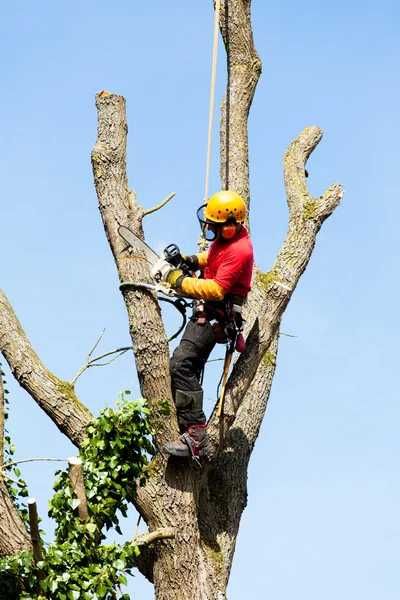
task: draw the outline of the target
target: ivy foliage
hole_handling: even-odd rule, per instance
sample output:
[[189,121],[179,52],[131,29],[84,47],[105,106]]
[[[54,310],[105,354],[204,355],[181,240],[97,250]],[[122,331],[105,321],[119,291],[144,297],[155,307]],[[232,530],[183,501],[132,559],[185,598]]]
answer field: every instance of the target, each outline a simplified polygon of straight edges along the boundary
[[128,505],[134,498],[136,486],[145,480],[149,456],[154,453],[150,438],[148,419],[149,412],[143,400],[128,401],[126,391],[121,397],[115,409],[107,407],[87,428],[87,436],[81,447],[81,457],[88,504],[89,520],[82,524],[77,515],[78,500],[73,496],[67,471],[58,471],[54,487],[55,493],[49,504],[49,514],[57,523],[54,542],[43,551],[43,560],[35,566],[31,553],[24,552],[0,561],[0,588],[2,578],[17,581],[18,598],[26,600],[96,600],[129,599],[129,595],[121,594],[120,587],[126,584],[126,575],[130,574],[140,550],[130,542],[123,544],[104,544],[105,530],[113,527],[120,534],[118,511],[126,517]]

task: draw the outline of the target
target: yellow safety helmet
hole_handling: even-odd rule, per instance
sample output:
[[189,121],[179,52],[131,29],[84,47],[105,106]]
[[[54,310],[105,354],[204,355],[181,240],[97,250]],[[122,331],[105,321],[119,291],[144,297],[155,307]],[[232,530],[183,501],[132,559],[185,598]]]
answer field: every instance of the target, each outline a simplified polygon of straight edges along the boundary
[[197,215],[203,235],[209,242],[216,238],[217,232],[216,227],[224,225],[222,237],[228,239],[232,238],[237,231],[237,224],[241,224],[245,221],[247,212],[246,204],[242,197],[234,191],[230,190],[223,190],[216,193],[209,198],[207,203],[199,207],[197,211]]
[[204,211],[205,220],[214,223],[223,223],[230,219],[234,218],[237,223],[242,223],[245,221],[247,210],[246,204],[242,197],[234,191],[230,190],[223,190],[212,195],[205,206]]

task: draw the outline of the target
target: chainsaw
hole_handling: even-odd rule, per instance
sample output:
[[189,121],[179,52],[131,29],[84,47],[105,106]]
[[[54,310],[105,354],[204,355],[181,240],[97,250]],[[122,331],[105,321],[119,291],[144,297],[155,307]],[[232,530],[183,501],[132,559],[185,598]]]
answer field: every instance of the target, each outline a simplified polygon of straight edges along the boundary
[[136,258],[146,260],[150,267],[150,273],[154,283],[142,282],[125,281],[120,284],[120,291],[136,289],[144,289],[153,292],[157,295],[158,299],[172,304],[181,314],[183,321],[179,329],[169,340],[175,339],[185,327],[187,321],[186,312],[187,308],[191,308],[193,303],[189,302],[162,280],[164,271],[167,263],[171,267],[182,270],[185,275],[192,277],[193,273],[185,262],[179,248],[176,244],[169,244],[163,251],[163,256],[158,255],[145,241],[141,239],[130,229],[124,225],[120,225],[118,229],[119,234],[127,244]]

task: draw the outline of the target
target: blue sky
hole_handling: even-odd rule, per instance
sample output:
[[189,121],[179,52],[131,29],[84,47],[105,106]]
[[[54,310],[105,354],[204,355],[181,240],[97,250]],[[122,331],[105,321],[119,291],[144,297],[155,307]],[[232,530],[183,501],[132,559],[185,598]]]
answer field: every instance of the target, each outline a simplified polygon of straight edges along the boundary
[[[323,227],[309,267],[297,289],[283,321],[283,330],[298,337],[281,337],[279,363],[267,416],[250,465],[248,506],[244,514],[230,584],[230,600],[253,597],[308,600],[354,598],[391,600],[398,599],[399,498],[398,318],[399,126],[399,5],[388,0],[327,3],[253,0],[255,42],[264,67],[250,117],[252,230],[258,264],[268,270],[285,234],[287,215],[282,178],[282,156],[289,142],[308,124],[320,125],[326,134],[309,163],[309,189],[318,196],[331,182],[340,181],[346,190],[343,203]],[[96,137],[95,93],[104,88],[126,96],[129,122],[129,180],[145,207],[153,205],[172,190],[178,194],[172,204],[146,221],[147,240],[157,247],[172,241],[191,251],[199,234],[194,212],[202,200],[205,155],[212,14],[209,2],[122,1],[43,2],[4,2],[0,8],[1,94],[0,128],[1,222],[0,246],[1,284],[44,362],[60,376],[70,380],[100,332],[105,326],[104,350],[129,343],[127,322],[117,285],[116,275],[97,209],[90,164],[90,152]],[[12,410],[10,424],[20,457],[42,456],[67,457],[74,451],[32,401],[15,385],[10,383]],[[132,358],[127,356],[111,367],[90,371],[78,382],[78,392],[94,412],[113,403],[120,389],[130,388],[137,394]],[[23,469],[41,514],[45,516],[55,466],[41,463]],[[130,587],[141,600],[152,599],[152,589],[138,575]],[[212,407],[216,371],[209,369],[206,388],[207,410]],[[218,83],[218,100],[224,91],[224,65],[221,54]],[[215,146],[211,189],[219,188]],[[126,531],[134,529],[133,516]]]

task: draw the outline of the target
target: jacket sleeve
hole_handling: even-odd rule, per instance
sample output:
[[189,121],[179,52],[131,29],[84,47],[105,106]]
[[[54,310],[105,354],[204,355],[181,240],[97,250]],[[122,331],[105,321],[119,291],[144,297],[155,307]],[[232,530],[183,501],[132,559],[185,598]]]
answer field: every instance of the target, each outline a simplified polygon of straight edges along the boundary
[[179,287],[183,294],[196,299],[200,299],[212,301],[218,301],[223,300],[225,293],[224,288],[212,279],[201,279],[188,277],[184,277]]
[[197,257],[199,267],[203,269],[207,264],[208,256],[208,251],[205,251],[196,255]]

